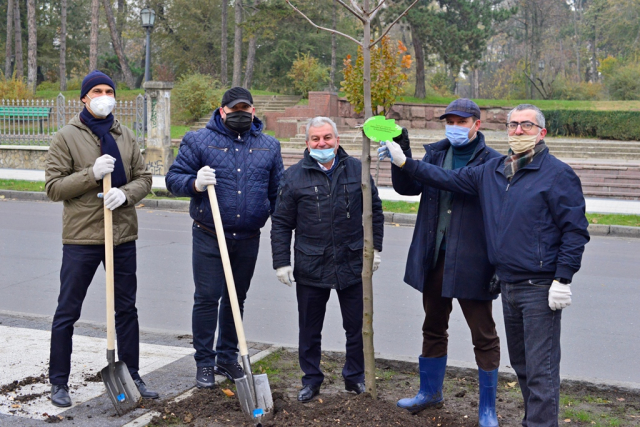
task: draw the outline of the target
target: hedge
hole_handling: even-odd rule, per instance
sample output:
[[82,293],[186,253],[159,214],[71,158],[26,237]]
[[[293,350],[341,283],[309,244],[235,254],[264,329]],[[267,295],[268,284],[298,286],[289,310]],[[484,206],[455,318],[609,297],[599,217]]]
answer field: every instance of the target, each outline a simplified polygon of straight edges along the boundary
[[547,110],[543,112],[546,119],[546,127],[550,135],[557,136],[593,137],[602,139],[625,140],[636,140],[640,141],[640,111],[603,111],[581,110]]

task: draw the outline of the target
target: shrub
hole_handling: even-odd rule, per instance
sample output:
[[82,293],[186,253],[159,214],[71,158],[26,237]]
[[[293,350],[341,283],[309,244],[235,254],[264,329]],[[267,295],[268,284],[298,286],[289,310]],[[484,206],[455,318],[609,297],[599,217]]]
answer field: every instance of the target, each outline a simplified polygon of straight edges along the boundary
[[186,75],[181,77],[173,90],[173,104],[176,114],[175,116],[178,121],[185,122],[191,122],[196,120],[209,113],[214,109],[219,106],[219,101],[216,96],[214,90],[219,88],[219,82],[209,75],[196,74]]
[[579,83],[568,80],[562,77],[558,77],[552,84],[552,99],[573,100],[597,100],[601,99],[604,92],[604,86],[600,83],[579,82]]
[[37,86],[37,91],[52,91],[59,90],[60,86],[60,82],[56,82],[47,80],[49,81],[44,81]]
[[33,98],[33,93],[27,85],[25,80],[16,78],[15,73],[11,78],[7,79],[4,74],[0,72],[0,99],[29,99]]
[[67,80],[67,90],[81,90],[82,82],[83,79],[79,77],[74,77],[74,78]]
[[[371,65],[370,69],[372,110],[384,115],[395,102],[408,78],[407,71],[411,66],[412,58],[406,53],[407,49],[401,41],[393,42],[389,36],[385,36],[380,43],[371,48]],[[341,88],[346,94],[347,99],[358,114],[364,110],[363,64],[362,47],[359,47],[355,65],[351,64],[351,54],[343,60],[344,65],[343,74],[345,79],[341,83]]]
[[608,90],[610,97],[615,100],[635,100],[640,99],[640,64],[628,64],[628,65],[618,67],[611,71],[609,77],[605,77],[605,84]]
[[630,140],[640,140],[640,111],[602,111],[580,110],[550,110],[548,111],[543,111],[546,120],[546,124],[549,134],[553,135],[587,137],[595,137],[603,139]]
[[308,98],[308,91],[318,90],[322,89],[323,85],[329,82],[329,67],[322,66],[316,58],[307,53],[301,54],[297,53],[296,58],[287,76],[291,79],[296,92],[302,94],[303,98]]

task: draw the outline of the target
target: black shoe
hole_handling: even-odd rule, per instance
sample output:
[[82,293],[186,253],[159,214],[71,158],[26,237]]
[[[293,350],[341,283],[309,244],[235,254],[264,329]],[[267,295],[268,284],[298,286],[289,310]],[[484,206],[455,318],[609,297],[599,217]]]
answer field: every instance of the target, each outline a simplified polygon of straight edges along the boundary
[[299,402],[305,403],[311,401],[313,397],[314,397],[319,394],[320,389],[320,385],[305,385],[300,391],[297,398]]
[[348,391],[352,391],[358,394],[364,393],[366,391],[365,382],[355,383],[345,381],[345,390]]
[[197,367],[196,383],[198,388],[213,388],[215,384],[214,367],[210,366],[205,366],[201,367]]
[[65,384],[61,385],[51,385],[51,401],[54,406],[61,407],[70,407],[72,404],[68,390],[68,386]]
[[245,372],[238,362],[234,363],[226,364],[221,363],[217,363],[214,367],[214,373],[218,375],[222,375],[231,381],[235,383],[235,379],[241,378],[245,376]]
[[135,383],[142,398],[149,399],[157,399],[160,397],[158,393],[147,389],[146,385],[142,379],[138,378],[139,379],[134,379],[134,383]]

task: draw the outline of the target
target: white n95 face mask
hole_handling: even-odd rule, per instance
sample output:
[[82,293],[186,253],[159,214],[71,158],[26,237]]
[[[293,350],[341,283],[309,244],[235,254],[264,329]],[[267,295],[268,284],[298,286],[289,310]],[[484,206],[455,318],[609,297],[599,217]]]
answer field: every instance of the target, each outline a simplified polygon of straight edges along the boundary
[[114,97],[110,96],[103,95],[95,98],[90,98],[90,103],[89,103],[91,111],[98,117],[105,117],[109,115],[113,110],[115,106],[116,102]]

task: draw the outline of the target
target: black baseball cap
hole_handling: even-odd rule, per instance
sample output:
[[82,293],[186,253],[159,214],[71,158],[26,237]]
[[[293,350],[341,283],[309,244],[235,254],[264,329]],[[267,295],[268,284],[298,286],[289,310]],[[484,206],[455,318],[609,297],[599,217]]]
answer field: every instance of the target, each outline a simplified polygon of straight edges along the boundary
[[242,102],[253,106],[253,99],[251,93],[246,89],[242,87],[233,87],[225,92],[222,98],[221,107],[227,106],[231,108],[238,104]]
[[446,109],[444,114],[439,117],[440,121],[447,117],[445,116],[452,115],[456,115],[462,117],[469,117],[474,116],[479,119],[481,117],[481,113],[480,109],[477,104],[469,99],[465,98],[461,98],[455,100],[448,105]]

